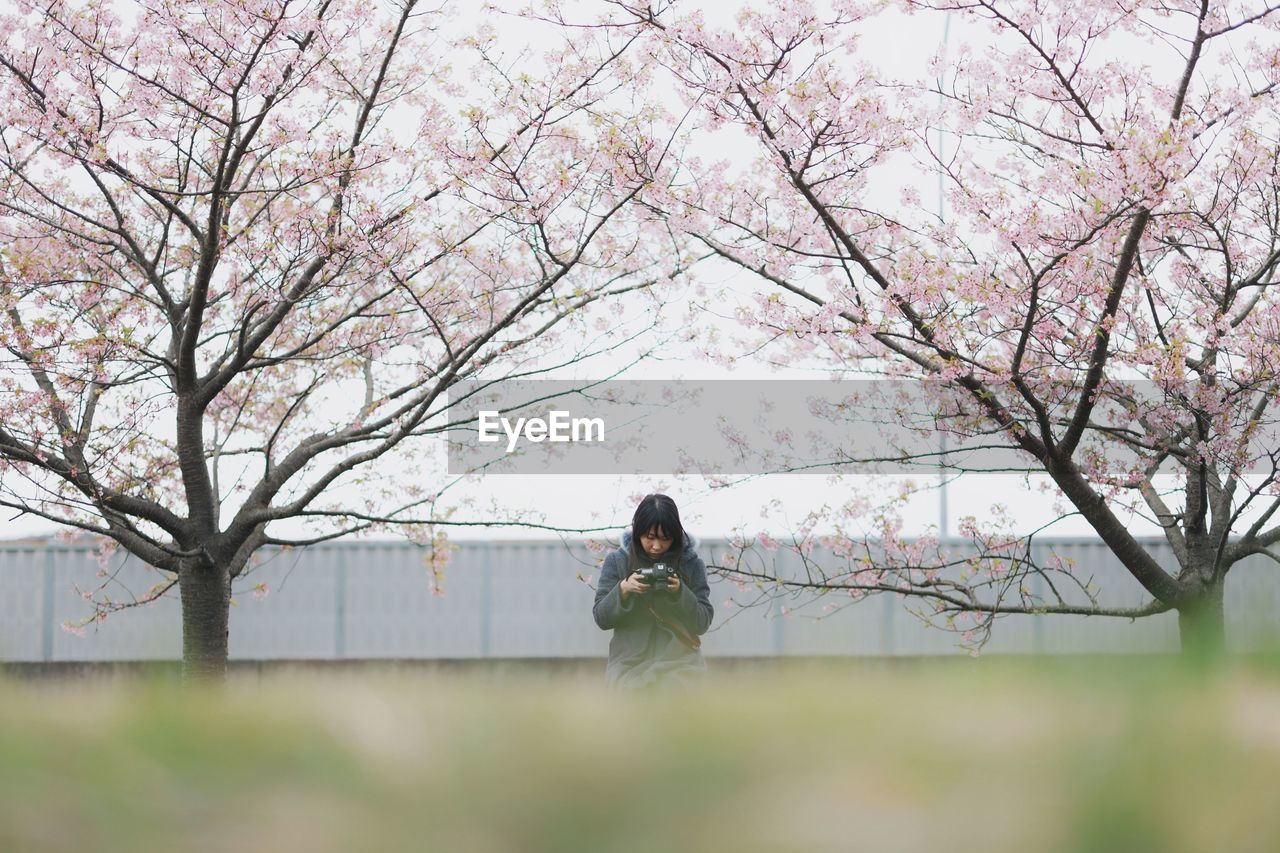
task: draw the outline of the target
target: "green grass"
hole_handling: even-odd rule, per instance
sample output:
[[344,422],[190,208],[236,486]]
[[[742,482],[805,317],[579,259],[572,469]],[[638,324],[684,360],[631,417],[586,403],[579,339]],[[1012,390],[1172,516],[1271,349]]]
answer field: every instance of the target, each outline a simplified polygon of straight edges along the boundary
[[1272,661],[1237,662],[1221,669],[1185,671],[1167,660],[1098,660],[984,659],[887,666],[837,664],[715,674],[695,688],[635,696],[607,693],[594,680],[378,673],[234,678],[223,691],[182,691],[164,683],[124,679],[92,684],[0,681],[0,851],[588,851],[735,850],[1223,851],[1280,850],[1280,668]]

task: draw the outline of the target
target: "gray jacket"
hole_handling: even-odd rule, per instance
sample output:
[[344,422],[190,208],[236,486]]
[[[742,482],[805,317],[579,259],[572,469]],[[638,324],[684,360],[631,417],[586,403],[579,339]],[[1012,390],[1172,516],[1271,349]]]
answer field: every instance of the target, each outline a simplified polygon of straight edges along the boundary
[[[702,635],[708,630],[713,618],[705,565],[696,552],[697,541],[686,532],[684,548],[678,558],[669,554],[655,562],[642,553],[631,554],[631,533],[628,529],[622,536],[622,546],[606,555],[596,589],[593,613],[597,625],[604,630],[613,630],[606,674],[607,684],[620,687],[637,687],[656,682],[677,682],[685,675],[705,670],[706,664],[700,651],[692,649],[649,611],[648,604],[665,620],[679,623],[695,635]],[[676,568],[681,578],[681,588],[675,593],[663,591],[631,596],[623,603],[618,585],[633,571],[656,563],[663,562]]]

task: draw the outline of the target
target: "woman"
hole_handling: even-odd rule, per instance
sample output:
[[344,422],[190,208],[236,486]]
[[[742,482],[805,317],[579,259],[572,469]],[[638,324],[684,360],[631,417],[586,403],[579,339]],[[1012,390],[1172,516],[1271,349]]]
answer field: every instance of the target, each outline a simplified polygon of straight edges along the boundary
[[[602,630],[614,630],[605,678],[609,685],[626,688],[681,681],[706,669],[699,638],[709,627],[713,617],[705,566],[695,550],[697,542],[683,530],[675,502],[664,494],[647,495],[634,512],[631,528],[623,534],[621,547],[606,556],[596,590],[593,618]],[[664,565],[674,573],[665,584],[645,582],[645,570]]]

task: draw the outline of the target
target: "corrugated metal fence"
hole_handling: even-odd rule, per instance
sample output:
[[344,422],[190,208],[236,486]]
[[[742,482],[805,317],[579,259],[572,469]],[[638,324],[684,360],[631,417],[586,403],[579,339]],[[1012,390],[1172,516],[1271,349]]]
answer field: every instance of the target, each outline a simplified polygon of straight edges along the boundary
[[[605,656],[609,635],[593,625],[591,608],[599,558],[582,543],[551,541],[460,542],[436,589],[419,548],[402,542],[351,542],[263,553],[261,561],[237,582],[231,619],[230,656],[237,659],[555,658]],[[108,561],[106,579],[89,547],[0,545],[0,661],[89,661],[177,659],[181,649],[180,610],[176,592],[151,605],[125,610],[75,636],[60,626],[91,614],[91,606],[75,590],[102,590],[115,600],[131,600],[165,576],[119,552]],[[716,619],[703,647],[708,656],[839,655],[873,656],[963,653],[954,635],[921,624],[895,596],[877,596],[830,611],[835,597],[813,601],[773,597],[760,607],[740,607],[749,596],[724,579],[711,580]],[[1177,646],[1176,615],[1167,614],[1140,620],[1055,616],[1009,616],[1000,621],[985,651],[1021,653],[1134,652],[1170,650]],[[1227,586],[1228,642],[1239,650],[1275,646],[1280,639],[1280,569],[1260,557],[1234,569]],[[1133,605],[1144,601],[1144,593],[1099,541],[1038,542],[1036,548],[1075,559],[1075,574],[1095,580],[1103,603]],[[726,553],[726,541],[704,542],[699,551],[710,564]],[[1173,566],[1167,544],[1150,544],[1162,564]],[[797,557],[779,558],[783,572],[797,570]],[[252,591],[261,582],[269,593],[260,599]]]

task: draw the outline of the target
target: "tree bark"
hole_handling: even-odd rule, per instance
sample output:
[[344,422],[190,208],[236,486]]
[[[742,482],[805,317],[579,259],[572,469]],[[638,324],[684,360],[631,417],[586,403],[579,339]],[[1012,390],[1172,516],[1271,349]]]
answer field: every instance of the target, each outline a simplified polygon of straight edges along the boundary
[[184,561],[179,574],[183,631],[183,656],[182,679],[184,684],[219,683],[224,682],[227,668],[229,614],[231,586],[229,570],[201,561]]
[[1216,657],[1225,651],[1224,580],[1220,578],[1202,586],[1199,593],[1185,600],[1178,608],[1178,613],[1181,648],[1184,655],[1207,658]]

